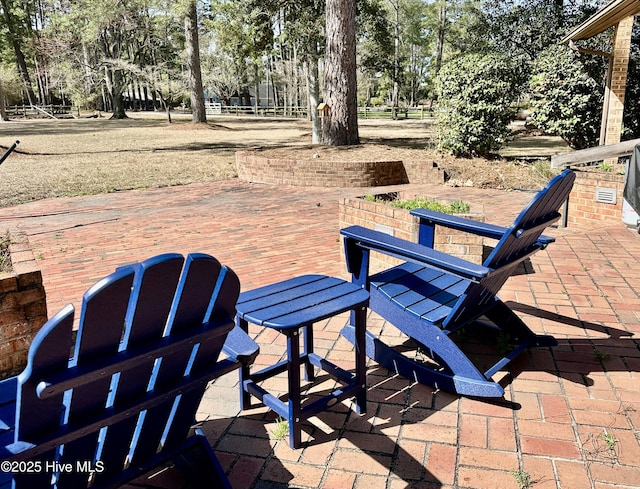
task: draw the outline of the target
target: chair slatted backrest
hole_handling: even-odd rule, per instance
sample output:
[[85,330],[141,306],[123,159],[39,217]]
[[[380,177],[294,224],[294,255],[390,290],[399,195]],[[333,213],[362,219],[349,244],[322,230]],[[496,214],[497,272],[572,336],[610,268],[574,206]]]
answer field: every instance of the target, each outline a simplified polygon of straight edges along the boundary
[[471,283],[464,294],[457,301],[443,324],[444,329],[454,330],[478,318],[493,302],[495,296],[520,263],[534,252],[544,247],[545,243],[538,241],[544,229],[560,218],[559,209],[568,198],[576,175],[568,169],[553,178],[529,203],[521,212],[496,245],[483,264],[493,271],[477,283]]
[[[126,467],[146,467],[159,451],[171,450],[187,438],[208,379],[207,373],[214,371],[227,334],[234,326],[235,306],[241,288],[237,276],[211,256],[194,254],[185,258],[176,254],[165,254],[119,269],[85,292],[75,343],[72,347],[73,308],[68,306],[50,320],[37,336],[31,348],[28,367],[19,378],[17,406],[16,440],[41,445],[44,437],[54,441],[51,448],[34,459],[72,464],[75,470],[63,471],[57,476],[58,487],[87,487],[89,476],[86,471],[76,470],[77,461],[101,462],[102,466],[93,476],[92,484],[97,486],[117,478]],[[50,472],[41,474],[41,481],[36,481],[31,473],[26,479],[24,487],[50,487]],[[15,477],[18,488],[21,481]]]

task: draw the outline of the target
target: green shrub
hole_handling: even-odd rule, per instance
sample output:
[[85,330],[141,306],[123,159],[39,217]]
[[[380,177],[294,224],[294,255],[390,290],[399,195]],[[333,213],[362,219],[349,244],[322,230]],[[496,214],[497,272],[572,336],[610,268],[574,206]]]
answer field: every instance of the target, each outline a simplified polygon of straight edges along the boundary
[[439,149],[459,156],[486,155],[500,148],[509,133],[508,125],[515,114],[513,103],[517,95],[517,71],[508,58],[498,54],[472,54],[456,58],[443,66],[436,81],[437,107],[437,136]]
[[18,104],[22,97],[23,85],[19,75],[15,69],[5,66],[0,66],[0,91],[5,98],[5,102],[7,105]]
[[580,55],[563,46],[554,46],[542,52],[534,62],[530,84],[532,123],[546,133],[561,136],[573,149],[581,149],[596,145],[599,137],[603,96],[602,88],[588,73],[580,59]]

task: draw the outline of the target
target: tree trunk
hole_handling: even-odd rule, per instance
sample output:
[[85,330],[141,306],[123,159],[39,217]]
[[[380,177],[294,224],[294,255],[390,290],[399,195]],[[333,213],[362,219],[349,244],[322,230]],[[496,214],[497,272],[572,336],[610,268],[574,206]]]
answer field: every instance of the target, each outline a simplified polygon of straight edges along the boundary
[[[278,90],[273,76],[272,74],[271,79],[272,88],[274,99],[274,107],[278,107],[279,105],[279,95]],[[275,61],[272,55],[269,58],[269,69],[271,73],[277,73],[277,68],[275,65]]]
[[436,50],[437,52],[436,56],[435,75],[439,73],[442,64],[444,49],[446,29],[447,15],[447,7],[446,0],[440,0],[441,4],[439,10],[439,26],[438,31],[437,46]]
[[143,99],[141,83],[137,80],[135,82],[135,86],[137,90],[137,97],[136,104],[137,110],[144,110],[143,107]]
[[87,98],[90,95],[93,87],[93,83],[92,79],[93,77],[91,67],[91,61],[88,49],[86,43],[82,42],[82,53],[84,74],[83,83],[84,90],[84,94]]
[[293,84],[292,96],[292,112],[295,108],[296,112],[300,106],[300,86],[299,67],[297,55],[297,51],[295,43],[292,50],[292,58],[293,62],[291,65],[291,72]]
[[399,96],[400,56],[399,52],[400,42],[400,29],[399,20],[400,9],[399,0],[395,0],[393,5],[395,18],[394,21],[394,71],[393,80],[392,103],[392,118],[397,120],[399,104]]
[[152,93],[152,98],[153,110],[155,111],[162,108],[162,103],[161,101],[159,105],[158,102],[157,96],[155,90],[152,90],[151,95]]
[[112,104],[113,110],[112,114],[111,119],[127,119],[128,117],[126,114],[124,100],[121,90],[112,95]]
[[112,115],[110,119],[125,119],[129,117],[126,114],[123,93],[122,75],[119,70],[106,68],[107,76],[106,75],[107,87],[111,99]]
[[192,112],[192,122],[207,122],[204,98],[204,94],[202,82],[200,57],[199,52],[198,22],[197,18],[196,0],[191,0],[185,18],[185,40],[188,68],[190,97]]
[[13,25],[8,3],[6,0],[0,0],[0,5],[2,8],[7,26],[8,36],[11,42],[16,58],[17,68],[20,73],[26,88],[28,100],[30,105],[36,105],[36,99],[27,67],[25,58]]
[[259,109],[261,101],[260,96],[260,71],[257,62],[253,62],[254,74],[254,88],[255,92],[254,107],[254,112],[256,115],[259,113]]
[[559,29],[564,26],[564,0],[554,0],[554,14],[556,18],[555,20],[556,24],[556,28]]
[[359,144],[357,113],[356,41],[355,24],[355,0],[326,0],[326,45],[324,83],[324,101],[328,106],[328,113],[323,120],[323,143],[332,146],[352,145]]
[[6,112],[5,103],[5,99],[4,95],[1,80],[0,83],[0,121],[6,121],[8,120]]
[[312,128],[312,144],[320,144],[322,141],[322,122],[318,114],[317,108],[320,102],[320,95],[319,72],[318,66],[319,58],[317,43],[315,41],[309,44],[308,61],[309,102],[310,117]]

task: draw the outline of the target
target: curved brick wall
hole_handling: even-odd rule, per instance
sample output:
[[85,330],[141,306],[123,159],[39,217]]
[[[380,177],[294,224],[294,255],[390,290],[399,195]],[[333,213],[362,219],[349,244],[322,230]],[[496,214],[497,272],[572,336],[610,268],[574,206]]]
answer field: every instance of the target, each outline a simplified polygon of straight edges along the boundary
[[346,162],[311,160],[290,160],[261,157],[250,151],[236,152],[237,169],[239,178],[245,181],[278,185],[336,187],[366,187],[392,185],[410,183],[403,161],[363,162]]

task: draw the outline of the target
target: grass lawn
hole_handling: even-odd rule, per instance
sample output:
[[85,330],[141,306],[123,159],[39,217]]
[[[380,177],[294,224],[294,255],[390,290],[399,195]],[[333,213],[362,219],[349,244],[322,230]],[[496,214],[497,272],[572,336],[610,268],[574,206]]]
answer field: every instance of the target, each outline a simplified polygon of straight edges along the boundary
[[[234,151],[248,146],[280,140],[272,137],[274,123],[258,123],[246,130],[234,118],[229,127],[213,124],[203,128],[196,127],[184,120],[169,125],[164,119],[133,119],[114,121],[103,119],[54,120],[17,120],[0,124],[0,145],[8,146],[16,139],[21,140],[18,148],[0,167],[0,207],[43,198],[101,193],[129,189],[177,185],[235,177]],[[277,129],[278,135],[284,139],[298,137],[302,131],[288,123],[286,127]]]
[[[192,125],[188,116],[175,115],[173,124],[168,124],[162,113],[130,113],[130,119],[117,121],[88,118],[60,120],[44,119],[16,120],[0,123],[0,152],[18,139],[21,143],[0,167],[0,208],[45,198],[103,193],[123,190],[180,185],[231,178],[236,176],[234,153],[238,150],[256,148],[281,148],[295,152],[310,146],[310,123],[300,120],[223,116],[211,118],[208,125]],[[378,156],[384,160],[394,159],[393,150],[398,150],[400,160],[405,151],[419,152],[418,158],[431,159],[446,165],[447,159],[440,159],[428,148],[431,144],[431,122],[410,120],[400,121],[366,121],[360,120],[360,134],[368,149],[362,148],[364,158],[371,158],[371,145],[384,145]],[[484,164],[492,170],[504,167],[505,163],[491,161],[453,162],[447,164],[479,172],[479,165]]]

